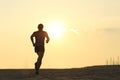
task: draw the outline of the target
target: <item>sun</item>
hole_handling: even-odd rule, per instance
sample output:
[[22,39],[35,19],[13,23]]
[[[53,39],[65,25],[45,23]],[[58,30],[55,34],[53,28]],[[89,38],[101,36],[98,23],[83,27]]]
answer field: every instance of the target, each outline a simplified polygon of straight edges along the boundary
[[58,22],[53,22],[49,24],[48,29],[47,31],[50,37],[54,39],[60,39],[64,34],[66,29],[65,28],[62,23]]

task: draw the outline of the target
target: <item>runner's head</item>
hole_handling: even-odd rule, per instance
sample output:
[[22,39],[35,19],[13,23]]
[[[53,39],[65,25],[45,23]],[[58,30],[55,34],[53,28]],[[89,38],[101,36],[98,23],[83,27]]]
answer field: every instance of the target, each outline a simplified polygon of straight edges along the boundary
[[38,28],[41,32],[43,29],[43,24],[39,24],[38,27]]

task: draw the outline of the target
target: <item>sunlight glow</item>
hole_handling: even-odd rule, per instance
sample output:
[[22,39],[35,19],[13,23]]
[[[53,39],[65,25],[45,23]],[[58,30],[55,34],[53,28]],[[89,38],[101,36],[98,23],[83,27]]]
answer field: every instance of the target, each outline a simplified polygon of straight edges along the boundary
[[58,22],[52,22],[49,26],[47,32],[48,30],[48,33],[50,36],[51,37],[54,39],[60,39],[62,37],[66,30],[62,23]]

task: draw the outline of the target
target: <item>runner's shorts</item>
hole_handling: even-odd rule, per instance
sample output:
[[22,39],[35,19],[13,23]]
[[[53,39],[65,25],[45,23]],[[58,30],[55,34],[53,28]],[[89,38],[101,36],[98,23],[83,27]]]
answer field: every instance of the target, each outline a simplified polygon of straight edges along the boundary
[[44,46],[35,46],[35,50],[36,54],[38,52],[44,52],[45,51]]

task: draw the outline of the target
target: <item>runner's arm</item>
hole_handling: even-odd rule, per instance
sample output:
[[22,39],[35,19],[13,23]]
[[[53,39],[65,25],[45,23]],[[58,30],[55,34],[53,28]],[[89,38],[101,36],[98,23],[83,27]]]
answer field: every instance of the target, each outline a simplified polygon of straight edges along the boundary
[[47,33],[47,31],[45,35],[46,39],[46,43],[48,43],[50,39]]
[[35,37],[34,33],[33,33],[30,38],[31,38],[31,43],[32,41],[33,46],[35,46],[34,39],[33,37]]

